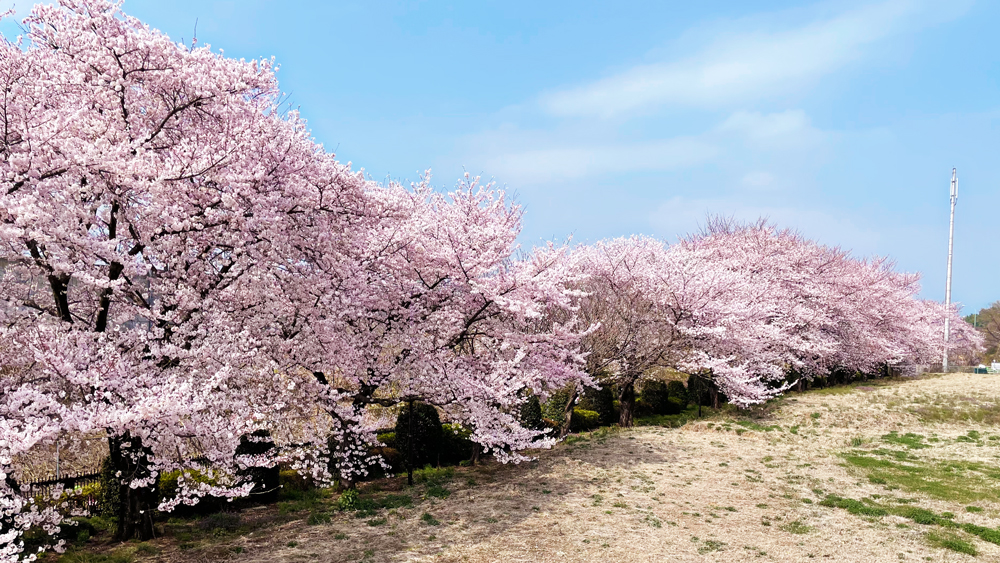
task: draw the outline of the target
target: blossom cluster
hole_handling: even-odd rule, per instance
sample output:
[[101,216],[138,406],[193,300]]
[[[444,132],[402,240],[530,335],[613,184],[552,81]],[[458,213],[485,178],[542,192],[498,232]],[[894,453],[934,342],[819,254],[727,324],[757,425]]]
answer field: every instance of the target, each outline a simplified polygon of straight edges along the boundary
[[[661,367],[706,378],[733,403],[744,408],[778,395],[799,380],[827,376],[838,370],[871,374],[895,365],[938,362],[944,353],[943,322],[950,317],[954,329],[948,346],[953,353],[977,350],[983,343],[977,332],[959,317],[956,309],[918,298],[918,275],[896,272],[887,258],[857,259],[842,249],[823,246],[789,230],[782,230],[763,221],[745,225],[713,218],[704,232],[684,238],[673,246],[645,237],[620,238],[574,248],[570,260],[575,271],[584,276],[578,286],[584,292],[579,317],[600,327],[583,337],[589,372],[618,387],[620,401],[628,407],[628,390],[641,378]],[[627,424],[628,408],[622,408],[622,424]]]

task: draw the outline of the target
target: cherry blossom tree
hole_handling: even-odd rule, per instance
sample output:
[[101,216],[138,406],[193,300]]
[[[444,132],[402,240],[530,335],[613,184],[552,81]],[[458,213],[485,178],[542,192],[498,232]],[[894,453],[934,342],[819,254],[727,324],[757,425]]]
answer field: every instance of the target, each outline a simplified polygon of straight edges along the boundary
[[[943,353],[943,320],[946,313],[957,319],[956,311],[946,312],[939,305],[918,299],[919,276],[895,271],[894,264],[887,258],[855,259],[847,252],[815,243],[790,230],[781,230],[763,221],[742,225],[723,220],[713,220],[702,234],[684,239],[679,245],[711,250],[711,259],[723,265],[727,270],[739,273],[744,293],[735,300],[745,304],[756,303],[768,338],[762,333],[731,346],[730,354],[754,365],[753,371],[775,382],[782,372],[790,372],[802,379],[828,375],[838,369],[872,374],[902,363],[925,362]],[[973,349],[980,345],[966,323],[957,323],[956,346]]]
[[789,385],[839,370],[873,373],[901,363],[926,361],[943,352],[942,326],[945,315],[950,315],[957,327],[953,345],[973,349],[980,345],[967,323],[957,323],[957,313],[917,298],[918,276],[896,272],[891,261],[883,258],[855,259],[843,250],[817,244],[790,230],[781,230],[762,220],[748,225],[714,218],[701,233],[683,238],[670,248],[656,240],[640,237],[604,241],[574,249],[574,268],[586,275],[579,286],[583,291],[581,318],[600,327],[584,339],[589,373],[610,373],[606,382],[618,386],[622,425],[631,424],[635,382],[660,366],[697,376],[741,408],[764,401],[785,391]]
[[[103,0],[89,0],[36,7],[25,21],[25,43],[3,42],[0,64],[2,136],[0,173],[0,258],[6,263],[2,280],[2,336],[22,351],[25,379],[3,378],[0,410],[6,425],[0,460],[5,463],[32,446],[61,437],[103,432],[122,487],[119,537],[151,536],[157,472],[189,465],[196,456],[223,470],[238,467],[232,456],[241,436],[272,420],[311,408],[311,403],[289,400],[294,374],[276,372],[275,358],[259,353],[269,335],[244,331],[262,300],[256,284],[281,260],[273,242],[281,239],[304,185],[319,184],[340,192],[341,202],[359,186],[355,176],[342,174],[311,140],[297,114],[281,112],[272,62],[229,60],[205,47],[195,49],[178,45]],[[207,492],[229,496],[246,494],[249,486],[234,481]]]
[[[287,298],[299,334],[292,359],[342,395],[349,395],[357,417],[370,406],[393,407],[419,400],[440,407],[452,420],[472,427],[472,440],[502,460],[521,460],[518,450],[550,444],[539,432],[522,428],[515,415],[527,389],[539,394],[582,377],[571,291],[566,286],[565,250],[554,247],[544,248],[521,260],[516,255],[521,213],[497,188],[467,177],[450,195],[431,191],[428,178],[407,190],[398,185],[370,187],[366,210],[368,238],[347,249],[332,250],[340,241],[320,238],[328,229],[320,214],[310,218],[311,224],[294,230],[288,245],[300,252],[294,261],[299,279],[317,280],[296,295],[298,280],[285,280],[274,288]],[[348,479],[345,465],[338,476]]]
[[[409,189],[373,184],[315,144],[295,112],[283,112],[271,61],[234,61],[206,48],[180,46],[103,0],[65,0],[58,6],[37,6],[25,21],[28,36],[16,43],[4,41],[0,61],[4,158],[0,166],[0,258],[3,262],[0,338],[20,353],[0,382],[2,488],[5,556],[19,552],[18,534],[36,523],[52,529],[56,512],[30,512],[6,480],[16,456],[59,437],[104,434],[122,488],[118,537],[151,536],[157,473],[192,468],[216,472],[218,486],[183,482],[179,496],[158,506],[165,511],[208,494],[233,497],[247,494],[253,485],[235,478],[245,465],[290,462],[321,479],[364,474],[374,436],[370,406],[425,400],[474,428],[473,439],[504,461],[523,459],[518,450],[552,443],[520,425],[514,415],[526,389],[541,393],[582,375],[563,249],[550,247],[518,260],[516,243],[521,212],[496,189],[469,179],[449,196],[432,193],[426,182]],[[234,456],[241,437],[262,428],[282,434],[281,446],[263,460]]]

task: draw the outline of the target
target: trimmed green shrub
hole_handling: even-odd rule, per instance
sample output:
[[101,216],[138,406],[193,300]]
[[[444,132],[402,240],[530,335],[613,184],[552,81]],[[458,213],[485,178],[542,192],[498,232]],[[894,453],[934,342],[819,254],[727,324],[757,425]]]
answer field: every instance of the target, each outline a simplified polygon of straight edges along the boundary
[[395,432],[390,431],[388,432],[380,432],[376,434],[376,439],[384,445],[384,447],[392,448],[396,448],[396,437]]
[[614,424],[618,421],[618,417],[614,404],[614,393],[610,384],[606,384],[599,388],[588,388],[584,391],[583,396],[578,406],[582,409],[597,412],[599,425],[606,426]]
[[673,397],[669,397],[664,411],[664,415],[676,415],[682,413],[687,406],[686,402],[682,403],[677,399]]
[[668,392],[667,385],[662,381],[654,379],[642,381],[641,396],[641,400],[650,410],[652,414],[665,414],[668,407]]
[[599,426],[599,413],[589,410],[578,408],[574,408],[571,423],[571,430],[575,432],[586,431],[594,429]]
[[440,452],[440,463],[457,464],[472,457],[475,445],[470,438],[472,430],[456,423],[442,424],[442,438]]
[[674,380],[667,383],[667,391],[669,398],[674,399],[677,403],[681,405],[681,409],[687,406],[688,402],[689,402],[687,389],[683,382]]
[[[409,404],[403,404],[399,413],[395,429],[396,444],[402,458],[404,466],[412,469],[422,467],[427,464],[437,464],[443,438],[443,429],[437,409],[432,405],[416,401],[413,405],[413,434],[411,438],[410,431],[410,409]],[[413,466],[409,467],[409,460],[411,439],[412,441]]]
[[543,419],[541,404],[537,396],[531,394],[527,399],[520,407],[519,418],[522,425],[526,428],[534,430],[543,430],[547,427]]

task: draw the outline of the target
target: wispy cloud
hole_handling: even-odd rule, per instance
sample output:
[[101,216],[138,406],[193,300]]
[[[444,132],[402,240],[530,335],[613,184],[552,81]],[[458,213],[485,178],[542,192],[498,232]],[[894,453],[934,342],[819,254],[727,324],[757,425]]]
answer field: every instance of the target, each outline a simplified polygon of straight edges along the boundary
[[[634,172],[673,171],[698,167],[725,159],[733,160],[733,154],[754,155],[759,163],[761,154],[798,154],[821,147],[829,134],[813,127],[807,115],[801,109],[773,113],[737,111],[701,134],[640,141],[624,141],[608,140],[609,132],[603,128],[548,131],[541,132],[507,127],[470,137],[466,144],[483,156],[475,158],[492,174],[506,182],[521,185],[587,178]],[[742,181],[743,186],[755,189],[774,189],[774,177],[766,172],[750,172]]]
[[823,132],[813,127],[809,118],[804,111],[796,109],[767,114],[759,112],[737,111],[733,113],[714,130],[715,135],[739,137],[756,146],[764,148],[807,148],[821,142],[824,136]]
[[861,58],[869,45],[901,32],[918,29],[933,21],[951,17],[957,10],[954,5],[943,13],[941,7],[916,0],[893,0],[844,12],[834,17],[806,23],[796,28],[773,32],[748,32],[718,39],[698,54],[685,59],[641,65],[589,84],[543,95],[540,100],[542,107],[552,115],[567,117],[593,117],[608,118],[667,105],[714,108],[742,104],[788,92],[810,83]]
[[718,148],[702,139],[682,137],[641,143],[606,145],[584,145],[568,142],[533,150],[510,152],[493,157],[486,162],[486,168],[500,174],[505,180],[519,182],[543,182],[575,179],[627,172],[672,170],[702,164],[711,159],[718,153]]

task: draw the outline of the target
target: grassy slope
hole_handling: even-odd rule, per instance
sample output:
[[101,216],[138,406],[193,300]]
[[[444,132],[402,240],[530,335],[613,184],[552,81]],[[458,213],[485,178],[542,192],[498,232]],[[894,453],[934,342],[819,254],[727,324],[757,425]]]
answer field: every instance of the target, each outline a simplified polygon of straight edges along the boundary
[[66,560],[181,561],[803,561],[1000,560],[1000,415],[1000,376],[951,375],[901,383],[857,386],[790,396],[759,411],[753,419],[723,412],[676,429],[651,425],[628,431],[601,431],[568,439],[552,451],[540,452],[538,461],[511,467],[494,465],[425,473],[419,485],[407,490],[399,479],[370,485],[349,510],[339,510],[336,495],[308,494],[279,506],[256,509],[235,521],[176,521],[169,536],[136,546],[93,545]]

